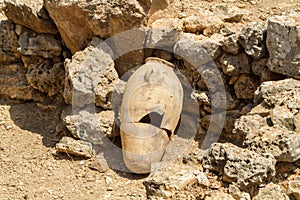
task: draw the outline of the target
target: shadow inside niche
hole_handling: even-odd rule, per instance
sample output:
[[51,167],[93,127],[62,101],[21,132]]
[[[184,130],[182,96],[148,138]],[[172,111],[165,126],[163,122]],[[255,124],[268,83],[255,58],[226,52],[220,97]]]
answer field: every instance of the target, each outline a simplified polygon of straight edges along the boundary
[[1,101],[0,103],[10,106],[9,110],[10,116],[16,126],[17,126],[24,130],[30,131],[30,132],[39,134],[43,137],[42,141],[44,146],[49,147],[55,147],[55,145],[62,137],[55,135],[55,130],[56,126],[60,119],[61,110],[58,105],[57,108],[53,107],[53,109],[43,109],[39,108],[35,102],[21,102],[23,103],[5,102]]

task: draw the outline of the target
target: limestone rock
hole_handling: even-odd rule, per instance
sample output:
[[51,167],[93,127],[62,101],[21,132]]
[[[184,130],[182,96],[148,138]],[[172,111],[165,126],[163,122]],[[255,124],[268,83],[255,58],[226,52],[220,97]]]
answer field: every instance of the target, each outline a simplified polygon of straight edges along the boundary
[[147,48],[162,48],[171,47],[172,50],[174,48],[173,47],[180,37],[183,32],[183,25],[181,20],[179,19],[172,18],[168,19],[159,19],[152,23],[150,31],[147,37],[146,44],[145,44]]
[[198,66],[202,65],[200,64],[205,64],[211,61],[213,61],[212,60],[209,54],[206,50],[202,45],[202,40],[207,37],[203,37],[189,33],[183,33],[182,35],[174,47],[174,53],[181,57],[182,58],[189,61],[191,65]]
[[39,56],[46,58],[51,58],[59,56],[61,52],[61,45],[59,41],[55,39],[53,35],[46,34],[42,34],[35,37],[31,37],[28,32],[25,32],[20,36],[19,41],[21,53],[22,55],[26,55]]
[[289,200],[289,198],[284,192],[279,185],[273,184],[275,183],[271,183],[267,185],[266,186],[266,187],[260,189],[258,194],[252,199],[254,200]]
[[7,64],[20,61],[20,54],[17,50],[18,46],[19,46],[18,42],[18,38],[14,30],[15,28],[15,26],[10,22],[6,20],[2,20],[4,21],[0,21],[0,63],[3,64]]
[[269,68],[267,66],[268,58],[264,58],[262,59],[255,60],[251,63],[251,67],[254,74],[259,76],[260,77],[260,81],[263,82],[267,81],[278,80],[283,79],[283,76],[281,74],[275,73],[269,70]]
[[232,196],[226,193],[222,192],[211,192],[211,193],[207,195],[209,196],[206,196],[204,200],[226,200],[224,199],[229,200],[235,200]]
[[251,200],[250,194],[245,192],[241,192],[238,187],[233,184],[230,184],[228,190],[230,191],[228,191],[234,199],[239,200]]
[[213,13],[207,11],[203,11],[203,13],[199,15],[195,16],[190,16],[184,19],[184,27],[186,32],[195,33],[203,33],[203,35],[208,36],[212,35],[216,33],[219,33],[221,28],[224,26],[224,22],[218,17],[214,15],[213,14]]
[[266,45],[266,33],[267,29],[265,25],[263,23],[255,22],[251,22],[245,27],[241,30],[239,37],[239,42],[243,47],[248,55],[256,59],[267,57],[268,53]]
[[[149,176],[143,183],[146,188],[147,195],[148,199],[150,197],[157,197],[166,198],[170,197],[176,193],[176,191],[178,191],[189,185],[197,183],[197,178],[196,178],[198,170],[189,166],[176,164],[172,165],[172,167],[160,164],[164,166],[160,166],[154,169]],[[160,165],[159,163],[156,165]]]
[[233,34],[229,36],[224,39],[222,43],[222,48],[225,52],[230,53],[236,55],[238,55],[240,52],[241,48],[239,43],[238,42],[238,34]]
[[212,60],[216,60],[222,53],[222,42],[224,39],[225,38],[221,35],[219,34],[215,34],[210,37],[211,38],[206,38],[201,41],[202,46],[207,52],[211,57]]
[[44,3],[46,8],[57,27],[67,47],[71,50],[72,54],[80,50],[84,49],[93,36],[98,36],[101,38],[106,38],[130,29],[144,25],[146,16],[145,10],[143,8],[137,0],[123,1],[116,0],[110,1],[103,0],[97,1],[87,1],[81,0],[76,2],[64,0],[55,0],[57,1],[46,0]]
[[263,127],[267,124],[266,118],[263,117],[258,114],[248,114],[250,115],[245,115],[236,120],[234,126],[233,134],[236,135],[236,138],[239,138],[239,141],[243,141],[248,134],[249,133],[256,133]]
[[239,135],[243,138],[243,146],[258,153],[270,153],[275,157],[277,161],[290,162],[296,162],[300,157],[300,153],[299,120],[298,114],[299,110],[299,101],[298,94],[300,94],[299,89],[299,81],[291,79],[285,79],[287,80],[264,82],[255,93],[255,107],[247,114],[236,121],[233,133]]
[[28,1],[20,0],[16,3],[13,1],[9,1],[5,0],[5,5],[3,9],[7,18],[12,22],[19,25],[22,25],[36,32],[41,33],[47,33],[54,34],[58,33],[58,31],[55,25],[51,19],[48,15],[44,7],[43,6],[43,0]]
[[287,183],[287,194],[291,197],[296,200],[300,200],[300,178],[298,175],[298,177],[292,180],[288,180]]
[[66,60],[65,64],[66,76],[64,94],[65,101],[69,104],[73,103],[73,105],[82,106],[92,103],[96,103],[97,106],[101,106],[105,109],[111,108],[111,95],[113,91],[115,86],[119,81],[118,75],[114,67],[114,63],[111,56],[111,49],[106,45],[104,43],[102,47],[101,45],[96,47],[92,46],[87,47],[84,51],[78,52],[72,57],[72,60]]
[[84,141],[80,140],[76,140],[72,138],[68,137],[63,137],[60,141],[60,142],[56,144],[56,148],[58,152],[66,153],[71,155],[85,157],[85,158],[89,158],[93,157],[93,148],[91,143]]
[[248,13],[244,10],[238,8],[234,6],[230,6],[223,4],[216,4],[211,7],[210,10],[212,12],[216,15],[220,17],[223,21],[228,22],[239,22],[242,20],[243,16],[247,14]]
[[100,141],[105,136],[109,137],[113,137],[116,136],[114,129],[114,112],[112,111],[102,111],[98,113],[90,113],[85,111],[81,111],[77,114],[72,114],[64,113],[65,116],[62,116],[64,122],[67,128],[70,132],[74,138],[81,139],[79,138],[84,139],[82,135],[82,131],[84,131],[88,134],[90,134],[89,138],[90,137],[95,137],[95,141],[99,140]]
[[10,65],[5,65],[0,67],[0,93],[2,96],[6,96],[10,98],[24,100],[32,100],[36,101],[43,102],[45,98],[43,94],[36,90],[31,87],[28,83],[26,77],[26,71],[23,65],[19,64],[14,64]]
[[274,72],[290,76],[295,78],[300,79],[300,56],[299,58],[300,52],[300,28],[299,17],[295,16],[277,16],[269,18],[268,22],[267,33],[267,39],[266,43],[269,51],[270,56],[268,64],[269,69]]
[[246,74],[242,74],[235,83],[234,86],[235,93],[238,99],[252,99],[254,98],[254,94],[256,90],[259,85],[259,79],[256,77],[252,75]]
[[275,157],[277,161],[290,162],[294,162],[300,158],[300,137],[299,133],[291,131],[284,129],[279,126],[273,127],[268,127],[266,123],[264,127],[255,132],[248,132],[248,133],[243,144],[245,147],[258,153],[270,153]]
[[262,83],[256,91],[255,94],[254,101],[255,105],[261,104],[266,107],[273,107],[276,105],[280,105],[284,104],[288,106],[288,108],[294,110],[293,112],[296,112],[297,108],[298,110],[300,106],[300,81],[293,79],[284,79],[286,80],[274,81],[270,81]]
[[[136,29],[129,30],[125,32],[122,32],[121,36],[119,34],[109,38],[109,39],[104,41],[109,44],[113,51],[113,58],[115,62],[115,67],[119,75],[122,76],[131,69],[139,66],[143,64],[144,62],[144,47],[147,36],[149,30],[145,28],[134,28]],[[134,40],[131,39],[134,38]]]
[[231,76],[238,75],[244,73],[249,73],[251,72],[251,68],[250,61],[248,57],[245,53],[240,53],[242,54],[236,55],[224,54],[220,59],[220,63],[222,67],[223,72],[227,75]]
[[[53,60],[49,59],[40,59],[40,60],[34,63],[29,64],[26,75],[28,82],[32,87],[42,92],[46,93],[50,96],[52,96],[58,93],[62,93],[63,92],[64,84],[64,75],[65,75],[63,63],[61,62],[53,63]],[[27,59],[34,60],[33,58],[29,58]],[[26,59],[25,57],[23,60]]]
[[230,183],[235,182],[240,189],[246,191],[263,183],[273,176],[275,175],[275,165],[276,161],[273,156],[269,154],[261,155],[249,150],[241,148],[229,143],[215,143],[210,149],[208,153],[203,157],[202,162],[204,168],[212,170],[222,174],[223,176],[223,180]]

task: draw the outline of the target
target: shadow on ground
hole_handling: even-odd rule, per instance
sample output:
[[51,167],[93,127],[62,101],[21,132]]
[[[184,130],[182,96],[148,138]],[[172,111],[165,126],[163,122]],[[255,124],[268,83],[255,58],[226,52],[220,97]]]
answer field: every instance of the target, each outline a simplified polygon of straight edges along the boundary
[[31,131],[29,132],[40,134],[43,138],[43,144],[47,147],[54,147],[56,143],[60,140],[61,136],[57,136],[55,133],[56,126],[59,121],[60,117],[60,112],[59,108],[51,110],[49,109],[42,109],[37,106],[37,103],[31,102],[23,102],[25,103],[6,101],[1,101],[0,103],[3,105],[10,106],[9,111],[11,120],[13,121],[15,125],[24,130]]

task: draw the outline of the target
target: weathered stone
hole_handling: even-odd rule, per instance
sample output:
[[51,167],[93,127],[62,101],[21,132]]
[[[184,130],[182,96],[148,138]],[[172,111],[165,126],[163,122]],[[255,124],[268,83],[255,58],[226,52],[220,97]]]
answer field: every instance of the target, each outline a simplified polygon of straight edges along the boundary
[[66,76],[64,94],[65,101],[69,104],[73,103],[73,105],[82,106],[92,103],[96,103],[97,106],[101,106],[105,109],[111,108],[111,95],[114,89],[115,85],[119,82],[118,75],[114,67],[114,63],[111,56],[111,51],[109,47],[102,42],[101,45],[96,47],[92,46],[87,47],[84,51],[78,52],[72,57],[72,60],[66,60],[65,64]]
[[287,183],[287,194],[289,195],[290,199],[300,200],[300,178],[298,175],[296,178],[292,180],[288,180]]
[[66,45],[71,51],[73,54],[77,51],[84,49],[93,36],[98,36],[101,38],[107,38],[127,30],[144,25],[145,23],[146,15],[145,11],[138,1],[135,0],[125,1],[114,0],[109,2],[104,0],[98,1],[91,1],[87,2],[82,0],[77,2],[62,0],[54,1],[46,0],[44,4],[50,16],[55,23]]
[[29,33],[25,32],[20,36],[19,41],[21,54],[24,55],[40,56],[46,58],[51,58],[59,56],[61,52],[61,45],[59,41],[55,39],[53,35],[46,34],[42,34],[35,37],[30,37]]
[[44,7],[43,6],[43,0],[29,1],[25,1],[21,0],[16,3],[13,1],[5,1],[5,5],[3,9],[5,13],[5,14],[10,21],[16,24],[22,25],[36,32],[41,33],[47,33],[54,34],[58,33],[58,31],[55,25],[48,15],[47,14]]
[[216,60],[222,53],[222,44],[221,44],[224,39],[225,38],[221,35],[219,34],[215,34],[210,37],[211,38],[206,38],[201,41],[202,46],[207,52],[211,57],[212,60]]
[[88,142],[80,140],[76,140],[72,138],[68,137],[63,137],[60,141],[60,142],[56,144],[56,148],[58,152],[66,153],[71,155],[84,157],[86,158],[90,158],[94,156],[92,144]]
[[275,157],[277,161],[290,162],[294,162],[300,158],[300,140],[299,133],[295,132],[289,131],[278,126],[272,127],[268,127],[266,123],[265,126],[255,132],[248,132],[244,142],[243,143],[245,147],[258,153],[270,153]]
[[242,54],[236,55],[224,54],[220,59],[220,63],[222,67],[223,72],[227,75],[231,76],[238,75],[244,73],[250,73],[251,71],[251,67],[250,62],[248,56],[244,53],[240,53]]
[[275,183],[271,183],[265,186],[265,187],[260,189],[258,193],[253,199],[254,200],[289,200],[289,198],[284,192],[279,185],[273,184]]
[[256,77],[252,75],[244,74],[242,74],[235,83],[234,86],[235,93],[238,99],[252,99],[254,98],[254,94],[256,90],[259,85],[259,79]]
[[[53,60],[49,59],[37,59],[37,62],[30,63],[30,65],[28,62],[26,77],[28,81],[29,84],[34,88],[42,92],[46,93],[50,96],[52,96],[58,93],[62,93],[63,92],[64,84],[64,75],[65,75],[63,63],[61,62],[53,63]],[[21,59],[25,60],[29,59],[30,61],[35,60],[35,59],[31,57],[25,58],[24,57]]]
[[221,143],[215,143],[210,149],[208,153],[203,157],[202,162],[204,168],[212,170],[222,174],[223,176],[223,180],[230,183],[235,182],[240,189],[246,191],[263,183],[273,176],[275,175],[275,165],[276,161],[273,156],[269,154],[261,155],[249,150],[241,148],[229,143],[219,144]]
[[180,37],[183,32],[183,22],[179,19],[171,18],[169,19],[159,19],[152,23],[151,28],[149,31],[146,42],[145,46],[148,48],[162,48],[171,47],[172,50],[174,48],[173,47]]
[[2,96],[6,96],[14,99],[27,100],[44,101],[44,96],[38,91],[32,88],[28,83],[26,79],[26,71],[24,67],[20,64],[14,64],[12,65],[5,65],[0,67],[0,93]]
[[234,198],[230,195],[226,193],[222,192],[218,192],[218,191],[216,192],[212,192],[207,195],[209,196],[206,196],[204,200],[226,200],[224,199],[229,200],[234,200]]
[[224,22],[219,18],[212,13],[207,11],[205,11],[201,14],[196,16],[190,16],[184,19],[184,27],[186,32],[195,33],[202,33],[207,36],[209,36],[220,32],[220,29],[224,26]]
[[283,76],[281,74],[275,73],[269,70],[269,68],[267,66],[268,59],[266,58],[263,59],[255,60],[251,63],[251,67],[254,74],[259,76],[260,77],[260,81],[263,82],[267,81],[278,80],[283,79]]
[[175,194],[175,192],[180,190],[189,185],[197,183],[196,174],[197,176],[198,170],[196,170],[196,169],[186,165],[181,165],[175,164],[171,166],[173,167],[168,166],[168,165],[160,167],[154,167],[154,171],[152,171],[148,178],[143,182],[144,186],[146,187],[147,197],[159,197],[166,198],[170,197]]
[[234,6],[230,6],[223,4],[216,4],[218,5],[213,5],[210,9],[214,14],[220,17],[223,21],[228,22],[239,22],[241,21],[243,16],[247,14],[248,13],[244,10],[242,10]]
[[278,16],[269,18],[268,22],[267,33],[267,39],[266,43],[270,54],[268,65],[269,69],[274,72],[290,76],[295,78],[300,79],[300,22],[298,16]]
[[241,48],[239,43],[238,42],[238,34],[233,34],[231,35],[227,37],[226,36],[222,43],[222,48],[225,52],[230,53],[236,55],[238,55],[240,52]]
[[90,134],[90,136],[95,137],[95,141],[100,140],[105,136],[109,137],[113,137],[117,135],[116,134],[114,130],[114,112],[112,111],[102,111],[98,113],[90,113],[85,111],[81,111],[77,114],[73,114],[64,113],[65,116],[62,116],[64,122],[67,128],[70,132],[72,136],[78,139],[84,139],[82,133]]
[[242,116],[238,119],[235,122],[233,132],[234,136],[240,140],[238,141],[243,141],[248,134],[249,133],[256,133],[263,127],[267,124],[267,122],[265,118],[257,114],[251,114],[243,116]]
[[[141,65],[144,63],[144,49],[145,41],[147,37],[148,29],[144,28],[136,28],[122,33],[121,35],[116,35],[104,41],[109,44],[113,51],[113,56],[112,56],[115,62],[115,67],[119,75],[121,76],[131,69]],[[134,40],[131,39],[134,38]]]
[[256,106],[246,115],[237,120],[235,124],[234,134],[240,135],[244,140],[243,144],[245,147],[258,153],[270,153],[275,157],[277,161],[290,162],[296,162],[300,157],[300,141],[299,132],[297,132],[299,125],[298,113],[299,107],[299,99],[297,96],[299,93],[298,81],[291,79],[285,79],[287,80],[264,82],[256,92],[255,97]]
[[19,52],[17,50],[18,46],[18,38],[14,30],[14,25],[10,22],[6,20],[2,20],[4,21],[0,21],[0,60],[1,64],[7,64],[15,62],[19,62],[21,57]]
[[209,54],[202,44],[202,40],[207,37],[199,36],[194,34],[188,33],[183,33],[182,35],[174,47],[174,53],[178,56],[185,59],[189,61],[190,65],[197,67],[203,64],[205,64],[211,61],[213,61],[212,60]]
[[248,55],[254,58],[255,59],[263,58],[268,56],[268,53],[266,45],[266,34],[267,28],[265,24],[257,22],[251,22],[241,30],[239,37],[239,42],[243,47]]
[[271,81],[262,83],[256,91],[255,94],[254,101],[255,105],[261,104],[266,107],[273,107],[276,105],[287,105],[289,109],[291,109],[293,113],[294,112],[298,112],[295,110],[300,109],[300,81],[293,79],[284,79],[286,80],[275,81]]
[[250,194],[245,192],[241,192],[239,188],[233,184],[230,184],[228,189],[229,195],[230,193],[232,197],[237,200],[251,200]]

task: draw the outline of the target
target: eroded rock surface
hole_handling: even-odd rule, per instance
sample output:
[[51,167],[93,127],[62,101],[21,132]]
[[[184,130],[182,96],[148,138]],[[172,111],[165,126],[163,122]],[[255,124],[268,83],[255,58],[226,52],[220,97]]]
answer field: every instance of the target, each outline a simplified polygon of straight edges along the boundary
[[15,28],[15,26],[10,22],[6,20],[2,20],[4,21],[0,21],[0,63],[3,64],[7,64],[15,62],[19,62],[21,57],[19,51],[18,53],[17,49],[19,45],[18,43],[18,39],[17,35],[14,30]]
[[36,32],[41,33],[47,33],[54,34],[58,33],[58,31],[55,25],[49,16],[47,12],[43,6],[43,0],[27,1],[23,0],[19,0],[16,2],[12,1],[8,1],[6,0],[5,5],[3,9],[6,16],[10,21],[15,23],[19,25],[22,25]]
[[203,167],[217,172],[223,174],[223,180],[230,183],[235,182],[239,188],[246,191],[263,183],[275,175],[275,165],[276,161],[272,155],[270,154],[261,155],[249,150],[241,148],[229,143],[217,143],[212,146],[207,154],[203,158]]
[[66,153],[71,155],[84,157],[86,158],[90,158],[94,155],[93,150],[92,144],[88,142],[80,140],[76,140],[72,138],[68,137],[63,137],[60,141],[60,142],[56,144],[56,148],[58,152]]
[[115,86],[119,80],[118,75],[114,67],[114,63],[111,56],[112,52],[107,45],[103,44],[103,48],[101,50],[101,46],[95,47],[91,45],[84,50],[85,51],[77,52],[72,58],[72,60],[66,60],[65,66],[66,72],[66,78],[65,83],[64,96],[66,103],[76,105],[80,107],[92,103],[96,103],[96,105],[107,109],[112,107],[111,102],[111,95],[113,91]]
[[277,16],[269,18],[268,22],[267,35],[267,40],[266,42],[270,55],[268,66],[270,70],[278,73],[290,76],[295,78],[300,79],[300,61],[299,57],[300,53],[300,22],[298,16]]
[[132,28],[141,26],[145,24],[146,16],[145,11],[138,1],[134,0],[126,1],[122,0],[122,1],[115,0],[111,1],[91,1],[87,2],[82,0],[76,2],[64,0],[53,1],[47,0],[45,2],[45,6],[50,16],[55,23],[66,45],[71,51],[73,54],[78,51],[84,49],[93,36],[98,36],[102,38],[107,38],[113,35]]

